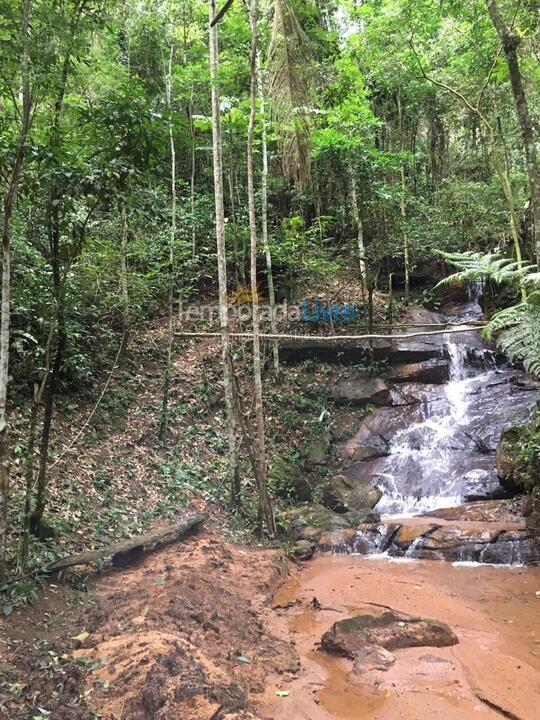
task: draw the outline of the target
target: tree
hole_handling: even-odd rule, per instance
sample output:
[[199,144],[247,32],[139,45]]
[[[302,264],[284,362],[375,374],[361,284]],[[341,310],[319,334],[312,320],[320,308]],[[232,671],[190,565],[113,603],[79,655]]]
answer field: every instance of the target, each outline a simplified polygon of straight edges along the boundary
[[215,205],[215,221],[218,274],[220,326],[221,333],[223,378],[226,413],[226,420],[229,450],[229,473],[232,505],[238,506],[240,502],[240,488],[234,402],[234,393],[232,371],[230,360],[231,352],[228,311],[224,204],[220,102],[218,73],[219,61],[218,30],[215,0],[209,0],[209,43],[212,120],[212,147]]
[[10,333],[11,262],[12,218],[25,156],[26,145],[31,123],[32,100],[30,82],[30,25],[33,5],[31,0],[23,0],[20,33],[21,44],[20,89],[22,100],[22,106],[19,110],[15,92],[12,93],[15,111],[19,119],[19,132],[9,176],[3,199],[2,244],[2,291],[0,311],[0,487],[0,579],[4,574],[6,553],[7,517],[10,465],[6,410],[9,375]]
[[249,14],[251,33],[250,84],[250,112],[247,139],[247,174],[250,240],[250,272],[252,315],[253,335],[253,358],[255,413],[257,432],[257,450],[259,505],[261,513],[264,517],[269,536],[274,537],[276,533],[276,527],[273,511],[268,493],[266,480],[267,472],[263,402],[259,307],[257,268],[257,233],[256,210],[254,182],[254,156],[253,145],[257,111],[257,55],[257,39],[258,35],[257,24],[257,5],[256,0],[251,0],[249,8]]
[[537,262],[540,268],[540,176],[538,168],[535,137],[519,63],[518,50],[520,43],[520,37],[514,29],[506,24],[496,0],[486,0],[488,12],[494,27],[500,39],[507,62],[517,115],[521,133],[526,162],[526,166],[531,196],[531,200],[534,223],[534,233]]

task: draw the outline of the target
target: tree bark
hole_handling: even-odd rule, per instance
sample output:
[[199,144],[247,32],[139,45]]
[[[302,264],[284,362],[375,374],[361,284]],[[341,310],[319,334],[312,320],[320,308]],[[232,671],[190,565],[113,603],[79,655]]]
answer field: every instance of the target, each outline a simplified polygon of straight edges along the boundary
[[227,286],[223,177],[222,146],[218,74],[219,56],[217,24],[213,24],[216,13],[216,0],[209,0],[209,40],[212,117],[212,139],[215,209],[216,241],[218,273],[220,329],[221,334],[223,375],[229,455],[229,471],[231,500],[232,504],[238,506],[240,502],[240,484],[234,406],[233,384],[229,359],[230,349]]
[[508,66],[512,90],[516,107],[516,111],[521,132],[524,150],[531,200],[533,217],[535,250],[537,262],[540,267],[540,176],[538,168],[537,156],[533,125],[524,89],[517,50],[521,39],[506,24],[498,6],[496,0],[486,0],[487,9],[494,27],[500,39]]
[[[263,247],[265,254],[269,298],[270,314],[270,324],[272,334],[277,334],[277,322],[275,293],[272,264],[272,258],[268,233],[268,157],[267,134],[267,123],[265,111],[265,106],[264,85],[262,77],[259,77],[259,86],[260,108],[262,119],[262,162],[261,185],[261,219]],[[275,373],[279,373],[279,345],[276,339],[272,341],[273,365]]]
[[250,110],[247,139],[247,182],[250,237],[250,273],[253,335],[254,400],[257,435],[257,460],[259,468],[258,478],[259,504],[270,537],[274,537],[276,533],[275,521],[273,511],[267,489],[266,477],[267,473],[262,383],[260,337],[259,305],[257,275],[257,231],[255,205],[254,176],[254,158],[253,145],[257,106],[257,7],[256,0],[251,0],[249,11],[249,16],[251,31],[251,57]]
[[160,441],[165,443],[167,434],[169,415],[168,411],[170,383],[172,367],[172,352],[174,336],[174,292],[175,258],[174,248],[176,235],[177,215],[176,168],[176,150],[172,120],[172,66],[175,47],[171,44],[169,56],[168,71],[166,79],[166,103],[171,116],[169,120],[169,140],[171,156],[171,219],[169,241],[168,274],[168,324],[167,353],[163,389],[161,414],[158,435]]
[[31,121],[30,66],[30,22],[32,10],[32,0],[24,0],[22,8],[21,34],[22,42],[21,82],[22,90],[22,103],[21,124],[16,152],[3,200],[2,245],[2,289],[0,307],[0,579],[4,576],[5,570],[8,515],[8,501],[10,466],[10,454],[6,408],[9,371],[10,329],[11,261],[11,226],[13,211],[15,205],[24,158],[24,152]]
[[366,257],[364,239],[364,229],[362,219],[360,213],[356,185],[356,180],[352,166],[348,163],[347,167],[349,179],[351,204],[351,210],[355,227],[357,234],[357,246],[359,261],[359,269],[362,297],[365,298],[366,274]]

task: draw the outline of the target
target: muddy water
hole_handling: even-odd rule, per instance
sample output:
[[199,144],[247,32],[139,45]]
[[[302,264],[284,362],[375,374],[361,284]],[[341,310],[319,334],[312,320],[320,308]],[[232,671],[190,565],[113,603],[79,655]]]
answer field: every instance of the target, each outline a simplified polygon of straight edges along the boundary
[[[275,600],[275,624],[296,646],[302,658],[302,671],[297,680],[284,687],[282,678],[276,677],[267,692],[262,715],[277,720],[354,720],[365,718],[376,720],[423,720],[437,715],[444,720],[503,717],[536,720],[540,715],[540,568],[457,567],[450,564],[431,561],[393,562],[350,556],[323,555],[316,558],[285,586]],[[387,606],[402,612],[438,619],[449,624],[459,637],[459,644],[449,648],[413,648],[395,651],[396,663],[387,671],[373,671],[360,676],[353,674],[351,661],[326,655],[316,649],[322,635],[335,621],[363,612],[379,612]],[[315,610],[310,603],[315,596],[323,609]],[[276,690],[289,691],[288,697],[276,697]]]

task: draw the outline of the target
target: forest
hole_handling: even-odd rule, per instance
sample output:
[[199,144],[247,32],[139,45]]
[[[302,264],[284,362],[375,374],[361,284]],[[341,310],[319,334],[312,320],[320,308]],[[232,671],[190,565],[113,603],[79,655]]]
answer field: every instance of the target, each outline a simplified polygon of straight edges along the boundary
[[[0,346],[0,637],[0,709],[8,718],[142,719],[427,717],[427,705],[401,706],[383,682],[408,690],[415,685],[386,655],[395,648],[431,645],[471,653],[466,627],[489,621],[467,616],[468,583],[476,571],[453,563],[486,563],[482,574],[492,601],[540,590],[540,165],[540,4],[531,0],[0,0],[0,189],[2,200],[2,280]],[[529,663],[512,692],[492,687],[468,657],[461,659],[477,682],[462,681],[457,718],[486,717],[533,718],[522,706],[540,668],[531,637],[540,630],[539,611],[519,600],[505,611],[525,638],[517,656]],[[331,614],[377,604],[394,613],[394,643],[372,640],[368,659]],[[413,557],[426,598],[413,607],[394,603],[407,574],[360,558],[353,578],[347,564],[325,565],[326,552]],[[296,606],[316,615],[322,651],[355,660],[325,662],[316,671],[300,640],[293,653],[285,613]],[[149,639],[151,662],[116,650],[111,637],[131,631],[126,645],[174,623],[177,640]],[[419,640],[418,615],[430,614],[429,593],[449,594],[453,584],[463,605],[440,609],[430,641]],[[366,575],[365,605],[337,585],[335,597],[323,595],[335,583]],[[291,592],[287,578],[314,555],[305,587]],[[338,689],[354,685],[352,701],[328,700],[329,677]],[[168,592],[185,600],[176,616],[167,609]],[[397,637],[405,622],[414,624],[412,645]],[[387,678],[367,686],[370,662]],[[497,645],[494,672],[511,660]],[[457,574],[443,581],[434,558]],[[47,635],[22,630],[41,623],[45,613]],[[450,718],[445,691],[434,707]],[[319,688],[315,706],[306,688],[309,678]],[[279,619],[267,624],[267,594]],[[121,618],[133,614],[136,627],[126,631]],[[138,671],[142,691],[126,690]],[[525,566],[519,580],[503,568]],[[231,568],[228,582],[219,573],[220,563]],[[158,565],[167,576],[147,579]],[[128,590],[121,606],[122,571]]]

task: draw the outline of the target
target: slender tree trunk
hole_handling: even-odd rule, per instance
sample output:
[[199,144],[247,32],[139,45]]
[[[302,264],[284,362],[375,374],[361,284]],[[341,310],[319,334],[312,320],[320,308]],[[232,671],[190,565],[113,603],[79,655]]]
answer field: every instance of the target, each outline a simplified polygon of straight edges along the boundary
[[238,506],[240,502],[240,484],[235,419],[232,371],[229,360],[230,352],[229,322],[228,313],[226,256],[222,154],[222,147],[218,75],[219,53],[217,24],[213,28],[211,24],[216,14],[216,0],[209,0],[209,35],[212,123],[212,133],[215,209],[216,238],[218,273],[220,324],[222,347],[223,376],[229,451],[229,473],[232,504]]
[[365,298],[366,266],[366,257],[364,239],[364,229],[362,219],[360,213],[356,185],[356,180],[352,166],[348,163],[347,167],[349,179],[351,204],[351,210],[357,234],[357,250],[358,250],[360,278],[362,297]]
[[[171,220],[169,242],[168,275],[168,326],[167,353],[163,389],[161,415],[158,436],[161,442],[165,442],[168,426],[168,410],[170,383],[172,367],[172,353],[174,334],[174,293],[175,259],[174,247],[176,235],[177,213],[176,168],[176,150],[173,125],[171,116],[169,124],[169,138],[171,157]],[[172,116],[172,67],[174,51],[174,47],[171,43],[169,58],[168,71],[166,79],[166,101],[169,112]]]
[[[262,162],[261,185],[261,218],[263,249],[265,254],[269,297],[270,313],[270,321],[271,331],[273,335],[277,335],[277,322],[275,293],[272,264],[272,258],[269,240],[268,229],[268,157],[267,134],[267,121],[265,111],[264,85],[262,77],[259,77],[259,87],[260,109],[262,120]],[[275,373],[279,373],[279,346],[277,338],[272,340],[273,365]]]
[[520,43],[520,37],[506,25],[498,6],[496,0],[486,0],[487,8],[493,25],[500,39],[508,66],[512,90],[516,107],[516,111],[521,132],[526,163],[526,167],[530,190],[533,216],[535,249],[537,262],[540,267],[540,174],[538,168],[537,156],[533,125],[524,89],[517,50]]
[[[404,290],[405,302],[408,303],[410,298],[410,259],[409,242],[406,230],[403,227],[403,250],[404,272]],[[403,110],[401,98],[401,94],[398,90],[397,96],[399,131],[399,142],[400,152],[404,152],[404,123]],[[405,174],[405,168],[402,160],[400,167],[401,190],[400,199],[400,212],[403,224],[406,220],[405,189],[406,191]]]
[[121,230],[120,253],[120,266],[119,270],[120,290],[122,309],[122,324],[123,338],[121,352],[121,356],[125,355],[129,344],[131,320],[130,305],[128,282],[128,251],[129,229],[126,200],[122,198],[121,205]]
[[8,522],[8,503],[10,464],[10,454],[6,408],[9,371],[10,329],[11,261],[11,227],[13,211],[15,205],[24,158],[25,146],[31,121],[30,68],[30,21],[32,10],[32,0],[24,0],[22,10],[21,32],[22,44],[21,78],[22,98],[21,123],[18,144],[3,200],[2,245],[2,289],[0,307],[0,580],[5,573],[7,526]]
[[257,7],[256,0],[250,0],[249,15],[252,39],[251,58],[250,111],[247,140],[247,183],[250,238],[250,270],[253,334],[254,397],[255,412],[257,432],[257,460],[259,468],[258,488],[259,492],[259,504],[270,537],[274,537],[276,533],[275,521],[273,511],[267,489],[266,477],[267,473],[262,385],[259,308],[257,273],[257,235],[254,182],[254,162],[253,143],[257,109],[256,105],[257,99]]
[[195,256],[196,252],[196,232],[195,209],[195,185],[196,163],[195,130],[193,120],[193,107],[194,85],[193,80],[191,86],[190,99],[188,108],[190,135],[190,146],[191,159],[190,166],[191,170],[190,179],[190,191],[191,235],[192,255]]

